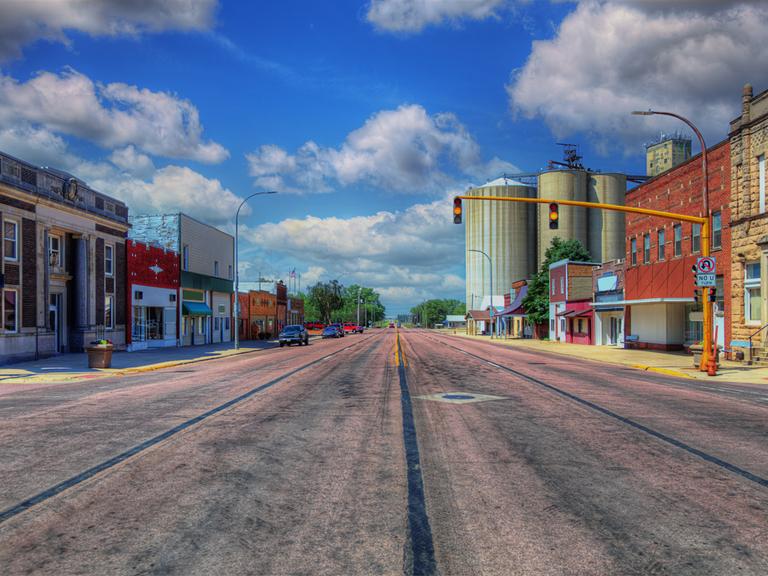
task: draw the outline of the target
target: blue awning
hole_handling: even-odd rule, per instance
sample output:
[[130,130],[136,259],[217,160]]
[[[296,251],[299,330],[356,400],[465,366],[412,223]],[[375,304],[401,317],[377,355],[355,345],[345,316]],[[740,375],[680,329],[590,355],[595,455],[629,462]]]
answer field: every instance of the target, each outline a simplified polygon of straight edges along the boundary
[[201,316],[212,315],[212,311],[210,307],[206,304],[201,302],[196,302],[184,301],[182,305],[183,313],[184,315],[193,316]]

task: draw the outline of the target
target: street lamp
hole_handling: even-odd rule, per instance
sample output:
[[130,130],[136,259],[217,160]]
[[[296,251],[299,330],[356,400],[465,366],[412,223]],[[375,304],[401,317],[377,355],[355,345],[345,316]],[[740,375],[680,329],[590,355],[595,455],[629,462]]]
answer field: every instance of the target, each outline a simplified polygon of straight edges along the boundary
[[468,249],[469,252],[476,252],[481,254],[487,258],[489,263],[489,276],[490,300],[490,304],[489,315],[491,327],[491,338],[493,338],[493,308],[493,284],[492,263],[491,259],[484,251],[476,249]]
[[[702,241],[701,254],[706,257],[710,255],[710,243],[711,215],[709,207],[708,190],[707,149],[703,136],[694,124],[686,118],[675,113],[662,111],[649,110],[645,111],[633,111],[632,114],[643,116],[660,115],[673,117],[687,124],[697,136],[701,147],[702,167],[702,195],[704,216],[708,221],[702,226],[701,237]],[[709,301],[710,287],[704,287],[702,291],[704,344],[701,359],[700,370],[706,370],[708,365],[712,348],[713,317],[712,305]]]
[[239,325],[240,319],[239,314],[240,310],[239,293],[239,274],[238,247],[239,238],[238,234],[239,218],[239,212],[248,200],[255,196],[271,194],[276,194],[278,191],[264,191],[254,193],[245,198],[240,204],[237,209],[235,217],[235,235],[234,256],[235,278],[235,350],[239,349]]

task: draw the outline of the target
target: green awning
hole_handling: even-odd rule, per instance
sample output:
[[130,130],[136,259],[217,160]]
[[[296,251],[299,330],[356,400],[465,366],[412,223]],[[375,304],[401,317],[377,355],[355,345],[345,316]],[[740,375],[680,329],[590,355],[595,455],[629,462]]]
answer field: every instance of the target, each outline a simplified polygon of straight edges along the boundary
[[184,301],[182,305],[183,315],[194,316],[203,316],[212,315],[212,310],[207,304],[199,302]]

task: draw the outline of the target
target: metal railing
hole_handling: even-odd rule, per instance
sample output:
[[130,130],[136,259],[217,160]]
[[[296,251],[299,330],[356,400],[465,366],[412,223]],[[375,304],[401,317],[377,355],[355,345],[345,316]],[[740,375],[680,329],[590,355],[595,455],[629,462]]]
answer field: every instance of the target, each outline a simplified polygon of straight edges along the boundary
[[753,360],[752,353],[753,347],[752,340],[754,336],[755,336],[767,328],[768,328],[768,323],[764,325],[749,336],[748,341],[749,339],[749,363],[751,366]]

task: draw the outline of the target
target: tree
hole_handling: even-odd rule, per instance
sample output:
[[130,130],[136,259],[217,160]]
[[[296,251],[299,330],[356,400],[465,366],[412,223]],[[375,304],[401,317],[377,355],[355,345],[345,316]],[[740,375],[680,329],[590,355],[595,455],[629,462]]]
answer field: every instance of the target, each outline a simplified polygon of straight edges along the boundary
[[360,322],[363,323],[365,318],[372,321],[382,320],[385,316],[385,308],[380,301],[380,296],[375,290],[355,284],[344,289],[343,298],[344,302],[339,313],[340,318],[347,322],[357,322],[358,300],[359,297]]
[[549,265],[560,260],[567,259],[578,262],[587,262],[591,259],[588,250],[576,239],[564,240],[556,236],[545,252],[545,258],[538,273],[534,276],[529,284],[527,293],[522,303],[529,321],[535,325],[547,323],[549,319]]
[[431,327],[435,324],[443,321],[447,315],[456,314],[464,315],[466,311],[465,303],[459,300],[453,299],[433,299],[427,300],[410,309],[410,313],[416,316],[418,322],[425,327]]
[[308,292],[308,297],[306,301],[311,309],[314,309],[319,316],[320,320],[325,323],[331,323],[334,314],[342,307],[343,301],[342,295],[344,287],[335,280],[326,283],[319,282],[310,288]]

